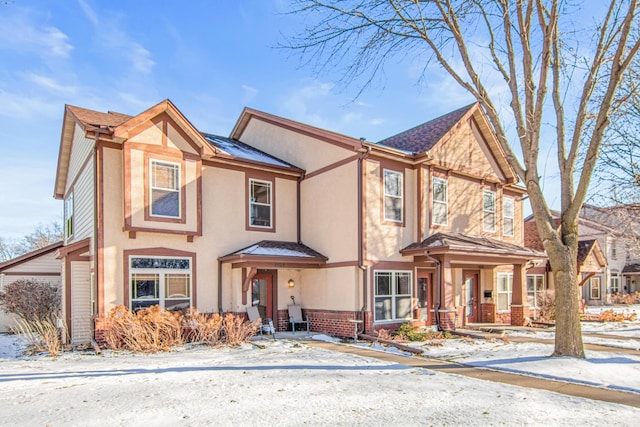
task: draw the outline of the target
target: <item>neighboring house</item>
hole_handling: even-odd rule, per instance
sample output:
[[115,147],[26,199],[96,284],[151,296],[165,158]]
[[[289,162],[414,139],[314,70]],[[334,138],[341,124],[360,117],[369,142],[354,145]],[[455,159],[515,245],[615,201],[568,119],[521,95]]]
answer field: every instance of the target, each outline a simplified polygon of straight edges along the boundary
[[[618,238],[613,230],[585,219],[579,218],[578,223],[579,240],[577,257],[578,273],[581,283],[580,297],[588,305],[601,305],[609,302],[612,291],[616,289],[615,285],[619,284],[620,276],[624,263],[623,253],[617,252],[615,243]],[[527,281],[530,294],[542,291],[554,289],[553,276],[549,262],[543,262],[527,270]],[[544,250],[542,242],[539,237],[536,225],[532,215],[525,219],[525,246],[540,251]],[[560,223],[558,211],[551,211],[558,228]],[[532,299],[537,303],[537,296]]]
[[273,319],[278,331],[287,328],[287,305],[295,300],[310,319],[312,330],[352,337],[356,319],[362,331],[394,327],[403,322],[417,319],[446,329],[468,322],[493,322],[497,320],[521,324],[525,316],[525,267],[530,260],[544,258],[544,254],[523,247],[522,199],[525,194],[478,105],[471,105],[375,144],[247,108],[241,114],[229,138],[199,132],[168,99],[135,117],[66,106],[54,195],[65,204],[66,245],[59,251],[65,270],[65,308],[73,343],[91,339],[94,318],[121,304],[136,309],[156,304],[169,310],[193,306],[204,312],[246,312],[247,306],[256,305],[263,317]]
[[[0,263],[0,291],[4,290],[5,286],[19,280],[34,280],[56,284],[61,284],[61,264],[60,260],[56,258],[56,252],[63,246],[63,242],[57,242],[10,260]],[[13,314],[5,313],[0,306],[0,332],[7,332],[10,328],[15,326],[16,317]]]
[[626,293],[640,292],[640,204],[631,204],[606,207],[601,207],[585,204],[580,213],[580,217],[605,227],[609,230],[611,237],[606,250],[608,260],[612,264],[611,277],[609,284],[609,293],[617,292]]

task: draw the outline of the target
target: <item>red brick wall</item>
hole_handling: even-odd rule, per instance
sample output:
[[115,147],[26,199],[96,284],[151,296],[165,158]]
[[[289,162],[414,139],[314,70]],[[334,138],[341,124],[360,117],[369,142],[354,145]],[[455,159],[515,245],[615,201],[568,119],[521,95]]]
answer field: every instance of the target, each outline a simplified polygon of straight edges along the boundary
[[503,312],[505,313],[496,313],[495,323],[507,324],[511,324],[511,313],[507,312]]
[[[309,316],[310,322],[310,327],[311,331],[318,332],[340,337],[348,337],[350,338],[354,336],[354,322],[349,321],[355,319],[362,320],[362,312],[321,310],[309,309],[302,309],[303,316]],[[366,331],[372,331],[371,316],[367,311],[364,321],[366,325]],[[362,331],[363,323],[358,323],[358,331]]]
[[531,318],[530,313],[529,307],[515,305],[511,305],[511,315],[510,324],[516,326],[525,326],[526,322],[525,318]]
[[482,303],[481,306],[481,322],[488,323],[495,323],[496,315],[495,304],[491,303]]

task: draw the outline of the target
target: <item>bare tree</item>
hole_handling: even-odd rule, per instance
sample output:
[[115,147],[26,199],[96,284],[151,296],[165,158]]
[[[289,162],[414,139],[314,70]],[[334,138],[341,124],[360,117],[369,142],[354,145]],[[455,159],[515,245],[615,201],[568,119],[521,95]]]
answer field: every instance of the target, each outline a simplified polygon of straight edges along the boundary
[[0,237],[0,262],[9,260],[24,254],[50,245],[63,240],[62,224],[58,222],[52,222],[48,224],[38,224],[32,232],[17,240],[8,239]]
[[21,254],[17,247],[17,243],[14,241],[0,237],[0,262],[6,261],[16,257]]
[[[301,52],[321,70],[342,65],[343,77],[352,82],[364,77],[365,87],[389,60],[399,56],[427,54],[478,101],[485,111],[496,135],[512,165],[527,187],[536,224],[548,255],[555,279],[557,312],[554,356],[585,357],[578,313],[579,305],[577,269],[578,215],[586,196],[612,109],[618,104],[619,84],[640,46],[638,39],[637,0],[612,0],[608,5],[589,3],[579,4],[574,11],[587,8],[596,15],[593,26],[585,26],[586,20],[575,21],[567,1],[551,0],[297,0],[292,13],[305,16],[307,24],[305,31],[287,41],[287,46]],[[557,230],[541,188],[538,161],[544,122],[551,123],[551,135],[544,137],[555,143],[561,179],[561,228]],[[495,73],[504,81],[510,101],[508,116],[504,120],[489,88]],[[522,164],[510,146],[506,124],[515,122],[517,139],[523,154]],[[486,69],[491,68],[494,74],[487,76]]]

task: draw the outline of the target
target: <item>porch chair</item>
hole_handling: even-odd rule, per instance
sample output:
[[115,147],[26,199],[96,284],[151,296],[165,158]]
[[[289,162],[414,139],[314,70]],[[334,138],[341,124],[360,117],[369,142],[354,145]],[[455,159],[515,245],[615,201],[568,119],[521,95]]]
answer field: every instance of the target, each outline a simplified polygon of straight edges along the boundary
[[275,329],[273,323],[271,319],[267,319],[267,323],[264,323],[260,316],[257,306],[251,306],[246,308],[249,321],[253,324],[255,324],[259,331],[260,335],[263,335],[264,332],[268,332],[272,334],[275,340]]
[[292,327],[292,331],[295,335],[296,324],[306,324],[306,329],[308,333],[310,330],[310,321],[308,315],[303,319],[301,308],[301,306],[293,304],[288,306],[289,321]]

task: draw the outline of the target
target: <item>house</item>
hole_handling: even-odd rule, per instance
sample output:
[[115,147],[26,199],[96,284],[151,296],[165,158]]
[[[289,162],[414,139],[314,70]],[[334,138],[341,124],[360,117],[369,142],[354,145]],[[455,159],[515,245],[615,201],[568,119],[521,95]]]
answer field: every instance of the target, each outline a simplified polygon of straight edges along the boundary
[[[609,302],[612,291],[619,285],[620,275],[624,261],[620,262],[620,252],[616,252],[615,242],[617,238],[614,230],[579,217],[578,222],[579,237],[577,257],[578,275],[580,279],[580,298],[588,305],[601,305]],[[527,281],[530,294],[554,289],[553,277],[550,265],[545,261],[529,268],[527,272]],[[525,246],[540,251],[544,250],[533,216],[525,218]],[[555,223],[559,228],[560,220],[560,212],[552,211]],[[537,295],[532,297],[537,304]]]
[[[57,250],[63,246],[63,242],[61,241],[27,253],[13,259],[0,263],[0,291],[4,290],[4,286],[19,280],[31,280],[50,283],[58,285],[61,283],[61,263],[56,257]],[[0,332],[6,332],[16,325],[15,322],[16,318],[13,314],[5,313],[0,307]]]
[[608,294],[617,292],[626,293],[640,292],[640,204],[631,204],[602,207],[586,204],[581,208],[580,217],[591,222],[607,228],[609,237],[607,244],[607,257],[611,267]]
[[54,195],[65,202],[65,245],[58,251],[65,273],[65,306],[72,342],[84,342],[101,333],[104,324],[92,321],[120,304],[137,309],[157,304],[166,309],[198,308],[201,312],[231,312],[244,314],[248,306],[257,305],[262,317],[272,319],[278,330],[288,328],[287,305],[299,303],[313,330],[353,337],[354,322],[364,331],[393,327],[412,319],[447,329],[470,322],[522,322],[526,314],[525,267],[530,260],[543,258],[545,254],[523,247],[522,200],[525,194],[478,105],[470,105],[375,144],[245,107],[228,138],[199,132],[168,99],[135,116],[109,112],[104,113],[67,105],[65,109]]

